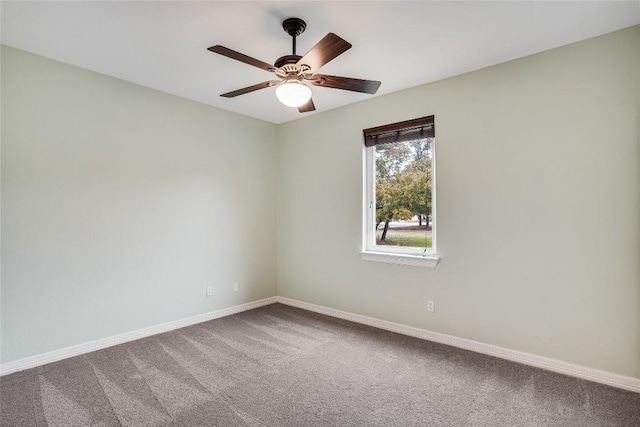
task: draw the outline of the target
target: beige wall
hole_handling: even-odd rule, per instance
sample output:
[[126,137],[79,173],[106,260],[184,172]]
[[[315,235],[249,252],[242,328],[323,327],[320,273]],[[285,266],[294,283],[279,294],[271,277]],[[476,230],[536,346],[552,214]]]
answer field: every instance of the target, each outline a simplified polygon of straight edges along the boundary
[[[640,45],[637,27],[515,61],[276,126],[161,93],[5,47],[2,51],[2,216],[1,359],[3,363],[72,345],[275,295],[285,296],[640,378]],[[428,115],[437,116],[439,266],[433,269],[365,262],[359,259],[362,218],[362,128]],[[427,298],[436,301],[436,314],[426,312]],[[206,285],[215,288],[211,299],[204,296]],[[240,292],[231,291],[234,281],[240,282]]]
[[[640,267],[639,26],[500,65],[287,123],[278,128],[279,149],[278,258],[278,294],[283,296],[640,378]],[[437,147],[438,247],[442,259],[436,269],[363,262],[358,255],[361,246],[363,128],[435,114]],[[436,301],[436,314],[425,311],[428,298]]]
[[[3,363],[40,353],[276,295],[275,220],[275,125],[209,107],[3,46],[2,53],[2,253],[1,326]],[[205,297],[206,286],[213,286],[213,297]],[[233,292],[233,282],[239,282],[239,292]]]

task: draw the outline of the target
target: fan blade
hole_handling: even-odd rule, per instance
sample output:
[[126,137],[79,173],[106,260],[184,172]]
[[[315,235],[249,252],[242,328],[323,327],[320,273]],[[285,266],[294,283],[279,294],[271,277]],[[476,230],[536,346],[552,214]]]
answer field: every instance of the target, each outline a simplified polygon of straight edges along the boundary
[[319,74],[315,74],[310,77],[309,81],[316,86],[340,89],[365,93],[370,94],[375,94],[382,83],[379,81],[365,80],[345,77]]
[[352,45],[333,33],[330,33],[322,39],[296,63],[299,66],[305,65],[309,66],[311,71],[316,71],[321,67],[352,47]]
[[315,110],[315,106],[311,97],[308,102],[298,108],[299,112],[301,113],[313,111]]
[[258,90],[277,85],[281,81],[275,80],[271,80],[247,87],[230,92],[219,95],[227,98],[231,98],[248,93]]
[[256,67],[270,72],[275,70],[275,67],[272,65],[240,53],[219,45],[218,45],[207,48],[207,50],[227,57]]

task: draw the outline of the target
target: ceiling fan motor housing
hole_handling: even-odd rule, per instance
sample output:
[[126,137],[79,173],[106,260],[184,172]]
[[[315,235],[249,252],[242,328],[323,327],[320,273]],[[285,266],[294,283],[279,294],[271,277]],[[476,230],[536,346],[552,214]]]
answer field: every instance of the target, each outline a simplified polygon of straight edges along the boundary
[[303,57],[299,55],[286,55],[277,59],[274,65],[277,68],[282,68],[287,65],[289,64],[294,65]]

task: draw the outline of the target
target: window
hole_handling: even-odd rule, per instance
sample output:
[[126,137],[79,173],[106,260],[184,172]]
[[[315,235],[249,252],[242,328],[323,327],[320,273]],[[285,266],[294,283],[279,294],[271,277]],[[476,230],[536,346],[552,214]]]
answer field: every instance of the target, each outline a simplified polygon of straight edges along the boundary
[[426,117],[364,130],[365,158],[365,194],[364,203],[363,250],[361,254],[364,260],[433,267],[437,264],[436,247],[435,150],[435,135],[434,116]]

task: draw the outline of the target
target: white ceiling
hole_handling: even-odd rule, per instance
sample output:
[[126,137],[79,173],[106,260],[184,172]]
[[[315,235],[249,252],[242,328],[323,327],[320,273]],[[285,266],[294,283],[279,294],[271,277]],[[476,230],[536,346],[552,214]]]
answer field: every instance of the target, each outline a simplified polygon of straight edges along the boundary
[[280,123],[368,99],[371,95],[312,86],[317,112],[302,114],[277,102],[273,87],[230,99],[221,98],[219,94],[272,79],[272,74],[210,52],[205,48],[218,44],[269,63],[291,52],[291,38],[280,26],[287,17],[299,17],[307,22],[307,29],[298,39],[298,54],[303,54],[329,32],[333,32],[350,42],[354,47],[320,69],[321,73],[383,81],[378,96],[489,66],[627,27],[640,23],[640,5],[638,1],[503,2],[337,1],[310,2],[286,1],[233,2],[139,1],[43,2],[1,1],[1,40],[3,44],[203,103],[275,123]]

